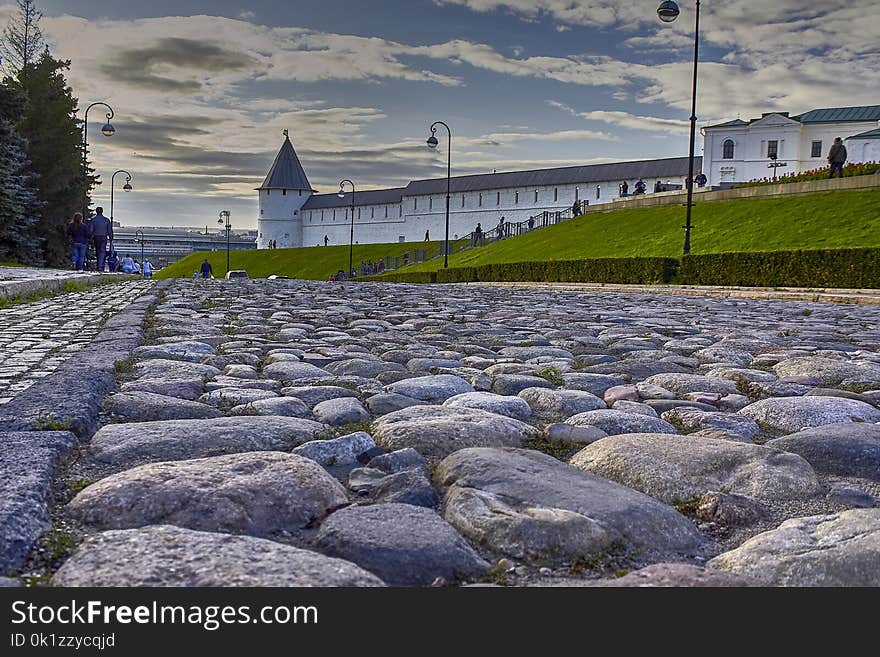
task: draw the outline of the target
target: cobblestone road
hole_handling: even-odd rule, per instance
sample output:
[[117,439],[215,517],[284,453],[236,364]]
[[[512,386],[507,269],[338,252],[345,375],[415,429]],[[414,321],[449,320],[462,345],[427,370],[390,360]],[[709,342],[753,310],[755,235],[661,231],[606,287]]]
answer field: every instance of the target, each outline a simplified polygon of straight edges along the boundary
[[[86,292],[65,294],[45,300],[0,309],[0,405],[5,404],[37,381],[47,376],[92,340],[98,334],[105,322],[151,286],[152,282],[137,280],[118,284],[96,287]],[[9,271],[4,267],[3,275]]]

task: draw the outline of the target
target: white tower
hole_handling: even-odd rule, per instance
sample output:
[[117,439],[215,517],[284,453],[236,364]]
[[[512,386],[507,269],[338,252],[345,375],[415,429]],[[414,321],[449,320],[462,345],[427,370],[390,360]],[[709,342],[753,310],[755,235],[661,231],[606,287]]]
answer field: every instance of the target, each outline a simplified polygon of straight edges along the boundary
[[284,141],[263,183],[257,190],[259,194],[259,203],[258,236],[257,245],[259,249],[267,248],[270,241],[275,240],[278,248],[302,247],[302,224],[301,209],[313,193],[303,168],[290,141],[288,131],[284,130]]

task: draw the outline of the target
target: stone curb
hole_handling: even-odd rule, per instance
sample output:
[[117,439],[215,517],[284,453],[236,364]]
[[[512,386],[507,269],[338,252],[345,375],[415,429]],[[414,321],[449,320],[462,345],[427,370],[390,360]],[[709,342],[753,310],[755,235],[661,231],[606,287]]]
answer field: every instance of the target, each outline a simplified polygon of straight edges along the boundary
[[93,286],[108,280],[109,276],[100,274],[86,275],[46,279],[28,279],[0,282],[0,300],[29,295],[46,291],[53,292],[60,291],[66,283],[71,282]]
[[559,291],[621,293],[619,294],[647,294],[669,296],[685,296],[742,299],[795,301],[804,302],[866,305],[880,305],[880,290],[784,288],[780,289],[762,288],[674,286],[658,286],[576,283],[525,282],[473,282],[455,284],[458,285],[554,290]]
[[[88,439],[99,427],[99,417],[103,400],[115,387],[115,361],[127,359],[144,338],[140,326],[148,310],[156,304],[159,292],[173,282],[161,281],[150,291],[140,296],[109,320],[95,339],[46,378],[27,389],[0,410],[0,575],[14,573],[20,568],[35,543],[50,526],[48,498],[58,465],[77,444]],[[69,425],[70,431],[39,431],[37,420],[51,418]]]

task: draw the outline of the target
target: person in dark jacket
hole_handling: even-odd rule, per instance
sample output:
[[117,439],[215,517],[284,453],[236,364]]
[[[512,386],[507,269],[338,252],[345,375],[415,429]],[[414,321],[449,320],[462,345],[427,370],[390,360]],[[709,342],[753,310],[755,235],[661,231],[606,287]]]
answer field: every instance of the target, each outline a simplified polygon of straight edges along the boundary
[[206,257],[201,266],[201,275],[203,279],[208,279],[213,276],[213,272],[212,267],[207,258]]
[[105,270],[105,261],[108,241],[112,241],[113,237],[112,222],[104,216],[102,207],[96,207],[96,214],[92,219],[89,226],[96,253],[97,261],[97,271],[102,272]]
[[839,172],[839,177],[844,177],[843,168],[848,156],[847,151],[840,137],[836,137],[834,142],[829,152],[827,159],[830,165],[830,173],[829,178],[834,178],[835,171]]
[[75,213],[72,222],[68,224],[67,232],[71,239],[72,243],[72,260],[74,269],[78,272],[83,272],[84,268],[89,236],[89,227],[83,223],[82,213]]

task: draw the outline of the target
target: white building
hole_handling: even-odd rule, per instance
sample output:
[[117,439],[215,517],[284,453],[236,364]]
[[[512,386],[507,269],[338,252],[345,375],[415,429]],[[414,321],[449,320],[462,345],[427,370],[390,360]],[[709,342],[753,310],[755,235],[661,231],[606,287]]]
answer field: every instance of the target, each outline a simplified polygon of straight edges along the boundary
[[769,113],[750,121],[736,120],[704,128],[704,172],[708,178],[708,184],[714,186],[773,177],[773,169],[767,166],[774,160],[787,166],[777,168],[778,176],[828,167],[827,156],[835,137],[841,137],[846,145],[850,162],[880,161],[880,106],[817,109],[795,116],[784,113]]
[[[650,194],[658,182],[666,190],[683,189],[688,169],[688,158],[678,158],[453,177],[451,181],[450,217],[450,240],[472,233],[479,222],[485,232],[493,230],[503,216],[509,224],[525,221],[546,211],[555,212],[571,208],[575,202],[593,205],[609,203],[620,196],[619,185],[626,180],[631,195],[637,180],[643,179]],[[349,188],[342,199],[336,193],[316,194],[309,182],[286,131],[285,138],[277,157],[259,189],[258,248],[266,248],[273,239],[279,248],[323,245],[325,236],[330,244],[348,244],[350,234],[352,198]],[[422,242],[428,232],[430,240],[442,240],[445,233],[446,178],[410,182],[406,187],[355,192],[354,241],[360,243]],[[695,158],[695,171],[700,172],[701,158]]]

